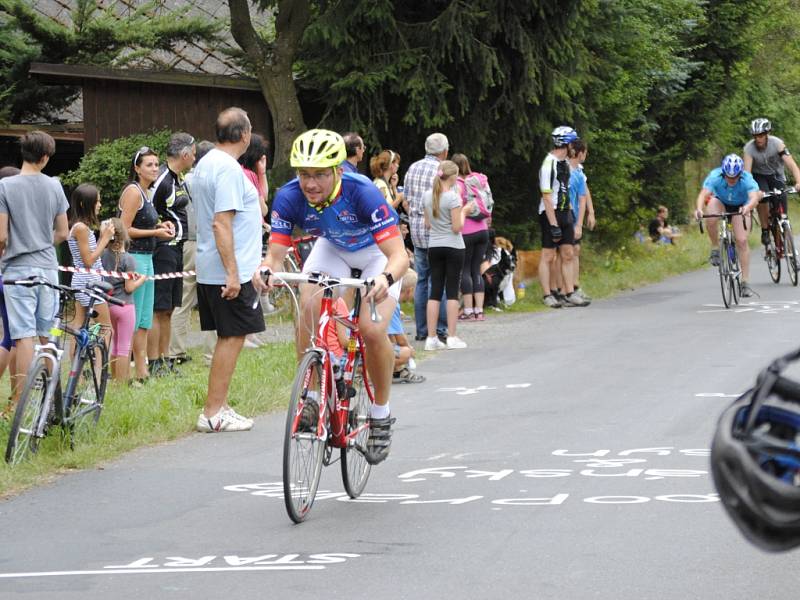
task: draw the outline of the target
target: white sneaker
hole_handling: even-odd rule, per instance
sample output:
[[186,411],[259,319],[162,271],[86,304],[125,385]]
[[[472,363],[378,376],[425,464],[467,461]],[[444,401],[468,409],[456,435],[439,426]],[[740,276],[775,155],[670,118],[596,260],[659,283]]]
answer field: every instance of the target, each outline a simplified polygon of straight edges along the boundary
[[424,347],[425,351],[434,351],[444,349],[448,347],[436,337],[427,337]]
[[225,432],[246,431],[251,429],[253,425],[252,420],[242,417],[229,408],[225,409],[221,409],[215,416],[207,417],[201,412],[198,418],[196,425],[197,431],[206,433],[221,432]]
[[467,344],[459,338],[455,336],[448,336],[446,344],[447,349],[462,349],[467,347]]
[[254,423],[254,420],[239,414],[231,408],[229,407],[223,409],[227,414],[229,416],[234,419],[247,423],[252,427]]

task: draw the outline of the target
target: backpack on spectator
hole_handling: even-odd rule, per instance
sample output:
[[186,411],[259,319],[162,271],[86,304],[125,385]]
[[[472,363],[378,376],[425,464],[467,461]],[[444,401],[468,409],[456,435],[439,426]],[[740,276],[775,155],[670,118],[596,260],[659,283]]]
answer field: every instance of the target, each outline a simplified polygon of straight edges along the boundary
[[467,217],[479,221],[491,217],[494,203],[493,196],[487,178],[484,174],[476,172],[471,172],[464,180],[466,192],[466,202],[476,201],[476,209]]

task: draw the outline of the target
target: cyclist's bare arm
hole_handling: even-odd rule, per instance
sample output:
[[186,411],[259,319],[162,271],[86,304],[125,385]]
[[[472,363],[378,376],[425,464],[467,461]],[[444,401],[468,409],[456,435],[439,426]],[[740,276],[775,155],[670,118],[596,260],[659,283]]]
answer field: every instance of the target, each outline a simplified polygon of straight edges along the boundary
[[557,225],[557,221],[555,215],[555,209],[552,203],[552,192],[542,192],[543,203],[547,219],[551,226],[555,227]]
[[591,192],[589,187],[587,183],[586,188],[586,224],[589,230],[594,230],[596,225],[596,221],[592,198]]
[[702,188],[697,198],[696,203],[695,218],[700,219],[703,213],[703,208],[708,200],[712,197],[712,191],[706,188]]
[[743,165],[743,170],[747,172],[752,174],[752,164],[753,160],[751,155],[745,152],[744,154]]
[[[408,269],[409,265],[409,261],[401,235],[394,235],[378,243],[379,250],[389,259],[383,271],[391,274],[395,282],[400,281]],[[385,276],[377,276],[375,279],[375,284],[366,297],[367,299],[374,298],[376,302],[381,302],[388,294],[389,285]]]
[[[788,154],[783,154],[782,158],[785,166],[789,169],[792,174],[795,187],[800,186],[800,169],[797,164],[793,156],[787,153]],[[782,153],[785,149],[785,145],[781,151]]]

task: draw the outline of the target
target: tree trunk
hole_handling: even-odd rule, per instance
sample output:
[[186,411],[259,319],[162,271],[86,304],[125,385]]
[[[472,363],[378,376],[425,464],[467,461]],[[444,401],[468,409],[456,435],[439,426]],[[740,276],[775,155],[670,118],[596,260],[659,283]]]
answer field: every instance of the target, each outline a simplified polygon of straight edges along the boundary
[[247,56],[260,85],[273,120],[273,136],[274,145],[273,178],[282,183],[284,179],[280,174],[288,171],[287,165],[293,139],[306,129],[293,78],[293,65],[296,52],[304,31],[310,19],[308,0],[279,0],[276,18],[276,40],[270,47],[260,38],[253,27],[247,0],[229,0],[232,36]]

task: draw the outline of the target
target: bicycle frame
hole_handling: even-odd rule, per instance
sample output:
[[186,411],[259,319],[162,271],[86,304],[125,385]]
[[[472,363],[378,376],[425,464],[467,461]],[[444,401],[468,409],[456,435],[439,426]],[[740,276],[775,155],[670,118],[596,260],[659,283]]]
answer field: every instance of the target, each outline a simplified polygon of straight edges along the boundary
[[[371,404],[375,402],[366,367],[365,345],[360,333],[359,325],[362,302],[361,290],[365,286],[361,280],[329,277],[320,273],[299,274],[289,273],[274,273],[273,279],[285,282],[310,283],[320,285],[323,289],[320,312],[315,333],[306,352],[311,351],[318,353],[323,367],[320,389],[324,391],[327,402],[320,402],[317,436],[323,438],[327,435],[329,445],[340,449],[354,446],[356,436],[369,426],[367,422],[348,433],[347,426],[352,386],[356,374],[356,363],[359,358],[364,387]],[[344,382],[345,393],[340,395],[336,387],[332,361],[326,340],[328,335],[335,334],[336,323],[344,325],[350,332],[342,378]],[[356,288],[352,317],[341,317],[334,314],[333,305],[334,298],[333,289],[336,285]],[[326,411],[330,411],[330,432],[325,432]],[[371,310],[373,320],[377,318],[373,304]],[[301,414],[297,414],[294,418],[296,428]]]

